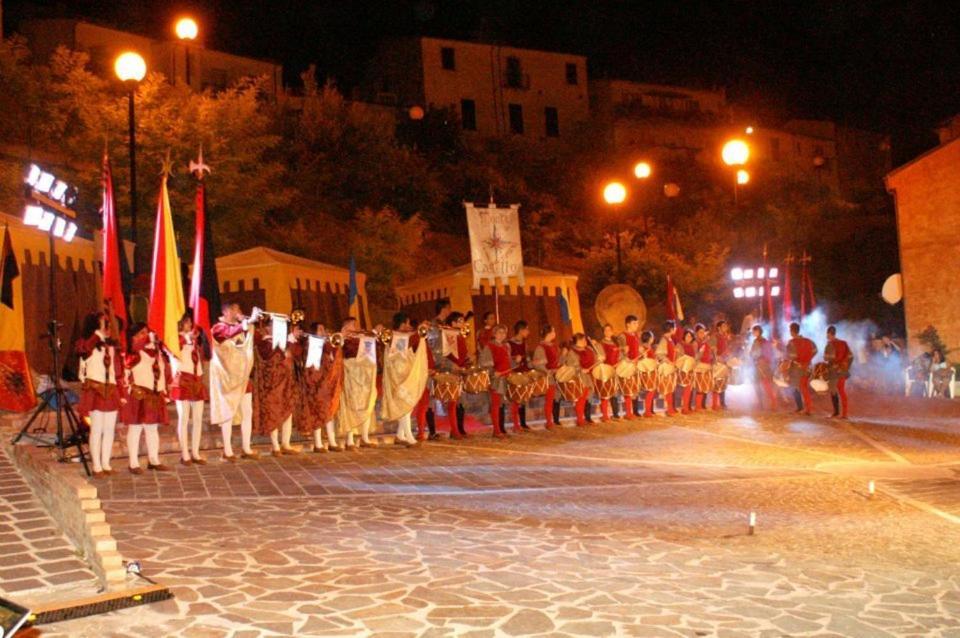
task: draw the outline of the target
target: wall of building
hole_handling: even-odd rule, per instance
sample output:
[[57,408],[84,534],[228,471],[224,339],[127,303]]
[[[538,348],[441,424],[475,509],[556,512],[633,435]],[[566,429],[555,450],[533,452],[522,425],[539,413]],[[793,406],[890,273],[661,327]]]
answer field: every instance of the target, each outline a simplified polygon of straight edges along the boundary
[[915,335],[929,325],[934,325],[949,348],[960,347],[960,297],[956,295],[957,279],[956,263],[960,244],[960,138],[941,146],[891,173],[886,179],[887,187],[895,196],[906,323],[911,355],[916,356],[922,351]]

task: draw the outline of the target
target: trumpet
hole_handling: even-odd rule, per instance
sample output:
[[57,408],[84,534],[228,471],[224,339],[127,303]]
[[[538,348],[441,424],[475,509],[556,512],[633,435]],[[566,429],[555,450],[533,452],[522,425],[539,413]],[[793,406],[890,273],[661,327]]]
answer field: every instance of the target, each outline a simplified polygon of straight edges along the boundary
[[417,329],[417,333],[420,338],[426,338],[429,332],[430,326],[421,324]]
[[385,328],[378,332],[374,331],[378,339],[383,345],[387,346],[392,342],[393,336],[393,332],[390,328]]
[[469,337],[472,331],[471,327],[469,323],[464,323],[460,329],[460,335],[463,337]]
[[[265,317],[269,317],[271,319],[280,319],[288,321],[292,321],[291,316],[286,314],[267,311],[254,306],[252,314],[259,314],[258,321]],[[300,321],[304,318],[302,309],[299,313]],[[240,318],[248,321],[251,317],[245,316]],[[294,323],[298,323],[295,320]]]
[[331,346],[335,348],[339,348],[343,346],[344,342],[344,337],[341,332],[337,332],[330,335],[329,336],[328,340]]

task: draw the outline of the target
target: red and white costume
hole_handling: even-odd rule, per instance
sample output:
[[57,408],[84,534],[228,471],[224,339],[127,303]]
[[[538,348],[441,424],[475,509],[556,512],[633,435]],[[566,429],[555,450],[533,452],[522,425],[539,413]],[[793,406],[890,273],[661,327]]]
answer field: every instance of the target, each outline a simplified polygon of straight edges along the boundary
[[168,421],[166,402],[171,378],[170,369],[165,356],[156,343],[152,343],[145,338],[135,339],[125,360],[127,382],[126,387],[126,401],[121,410],[122,421],[127,425],[127,443],[130,468],[139,468],[139,444],[142,433],[146,439],[148,455],[148,463],[152,466],[160,466],[158,427]]
[[[621,355],[621,346],[612,339],[604,339],[600,341],[600,352],[597,354],[602,354],[603,360],[602,362],[615,368],[619,363]],[[607,422],[610,418],[610,400],[601,398],[600,406],[602,419]]]
[[787,358],[791,361],[790,374],[791,383],[799,393],[798,408],[806,414],[810,414],[811,406],[811,399],[809,382],[810,378],[812,360],[817,353],[817,348],[813,341],[805,337],[797,335],[790,340],[787,345]]
[[[471,364],[466,337],[459,333],[456,337],[456,346],[455,350],[447,354],[444,367],[454,373],[468,368]],[[462,439],[465,433],[461,433],[459,427],[457,414],[458,410],[458,401],[453,401],[448,403],[444,406],[447,412],[450,430],[450,439]]]
[[[175,401],[178,415],[177,431],[182,461],[200,460],[200,443],[202,430],[203,404],[208,398],[208,392],[203,380],[203,350],[198,342],[199,332],[194,330],[189,332],[183,332],[179,334],[180,354],[176,357],[171,356],[170,361],[175,376],[170,388],[170,396]],[[192,427],[188,445],[188,427]]]
[[541,342],[535,349],[532,358],[532,367],[548,375],[549,383],[544,402],[545,422],[546,429],[551,429],[559,424],[559,405],[556,401],[556,383],[555,374],[560,365],[560,349],[556,343]]
[[[427,413],[430,408],[431,395],[430,382],[425,387],[420,399],[414,409],[414,417],[417,423],[418,431],[416,437],[417,441],[422,441],[426,439],[427,425]],[[434,354],[428,343],[426,351],[428,371],[428,375],[432,377],[436,369]],[[419,347],[421,339],[419,332],[415,332],[410,336],[409,347],[415,350]]]
[[[662,393],[667,407],[666,415],[670,416],[676,414],[674,399],[674,392],[677,377],[675,367],[669,376],[667,372],[675,363],[678,355],[678,351],[683,351],[678,346],[673,337],[668,335],[663,335],[658,342],[655,351],[655,355],[659,362],[660,366],[658,373],[660,379],[659,386],[665,390]],[[668,367],[662,364],[670,364]],[[667,377],[672,375],[672,379]]]
[[567,354],[564,363],[578,370],[584,389],[582,394],[574,403],[577,426],[582,427],[587,425],[585,410],[593,384],[591,372],[593,368],[597,363],[597,352],[589,345],[581,349],[574,347]]
[[486,344],[479,357],[479,365],[489,370],[491,379],[490,400],[490,414],[493,427],[493,437],[500,438],[505,436],[504,425],[500,417],[500,409],[506,394],[506,378],[513,370],[510,347],[507,342],[502,343],[492,340]]
[[90,338],[79,342],[76,348],[80,358],[79,376],[82,383],[78,412],[83,417],[90,417],[89,449],[94,472],[111,471],[110,462],[115,434],[115,429],[121,402],[121,386],[123,382],[123,361],[114,341],[101,331],[96,331]]
[[847,418],[848,408],[848,399],[845,390],[845,384],[850,375],[850,370],[853,360],[853,354],[847,342],[843,340],[834,338],[827,341],[824,352],[824,361],[830,367],[828,375],[829,392],[834,403],[834,415],[843,418]]

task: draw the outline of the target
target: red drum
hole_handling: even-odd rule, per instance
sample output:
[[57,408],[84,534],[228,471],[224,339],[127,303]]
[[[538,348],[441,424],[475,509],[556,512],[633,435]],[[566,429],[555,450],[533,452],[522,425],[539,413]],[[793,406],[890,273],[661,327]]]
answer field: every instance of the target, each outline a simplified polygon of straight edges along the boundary
[[463,381],[463,390],[469,394],[479,394],[489,391],[491,383],[489,373],[487,370],[479,368],[472,368],[466,371]]
[[460,397],[462,385],[460,376],[456,374],[446,373],[436,373],[433,378],[433,394],[434,398],[444,403],[457,402]]
[[821,394],[829,392],[829,380],[830,368],[826,363],[822,362],[816,364],[813,369],[813,377],[810,382],[810,387],[816,392]]
[[694,382],[697,392],[703,394],[710,393],[713,389],[713,370],[711,364],[703,363],[698,363],[694,370]]
[[696,363],[693,357],[688,355],[682,355],[676,359],[677,381],[682,387],[691,386],[694,382],[694,371]]
[[648,391],[657,391],[657,373],[658,363],[655,359],[649,358],[643,358],[638,361],[637,366],[639,380],[641,389]]
[[638,395],[641,387],[641,380],[637,370],[637,364],[628,360],[621,360],[618,364],[615,369],[620,392],[625,396],[634,397]]
[[730,369],[726,364],[718,362],[714,364],[712,369],[713,375],[713,391],[717,393],[721,393],[725,391],[730,377]]
[[507,398],[512,402],[520,404],[525,404],[533,397],[534,387],[534,381],[525,373],[518,372],[510,374],[506,378]]
[[673,393],[677,384],[677,378],[676,367],[670,362],[665,361],[659,365],[657,371],[657,392],[662,396],[667,396]]
[[604,399],[609,399],[616,396],[618,388],[617,379],[614,367],[608,364],[598,364],[593,369],[591,373],[595,391],[599,398]]
[[577,401],[583,394],[585,389],[580,376],[575,368],[568,366],[562,366],[555,372],[555,377],[559,391],[564,400],[569,401]]
[[532,370],[526,373],[533,387],[532,394],[535,397],[544,396],[547,392],[550,386],[550,379],[548,374],[538,370]]

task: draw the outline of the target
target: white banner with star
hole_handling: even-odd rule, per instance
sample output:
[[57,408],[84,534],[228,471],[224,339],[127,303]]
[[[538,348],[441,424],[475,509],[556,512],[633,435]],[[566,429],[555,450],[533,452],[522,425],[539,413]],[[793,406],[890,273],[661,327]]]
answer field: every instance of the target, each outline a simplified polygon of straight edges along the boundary
[[484,280],[495,286],[498,282],[506,285],[511,277],[516,277],[520,286],[525,285],[519,222],[519,204],[512,205],[508,208],[498,208],[492,203],[488,206],[476,206],[471,203],[465,203],[470,239],[471,255],[473,275],[473,287],[478,289]]

